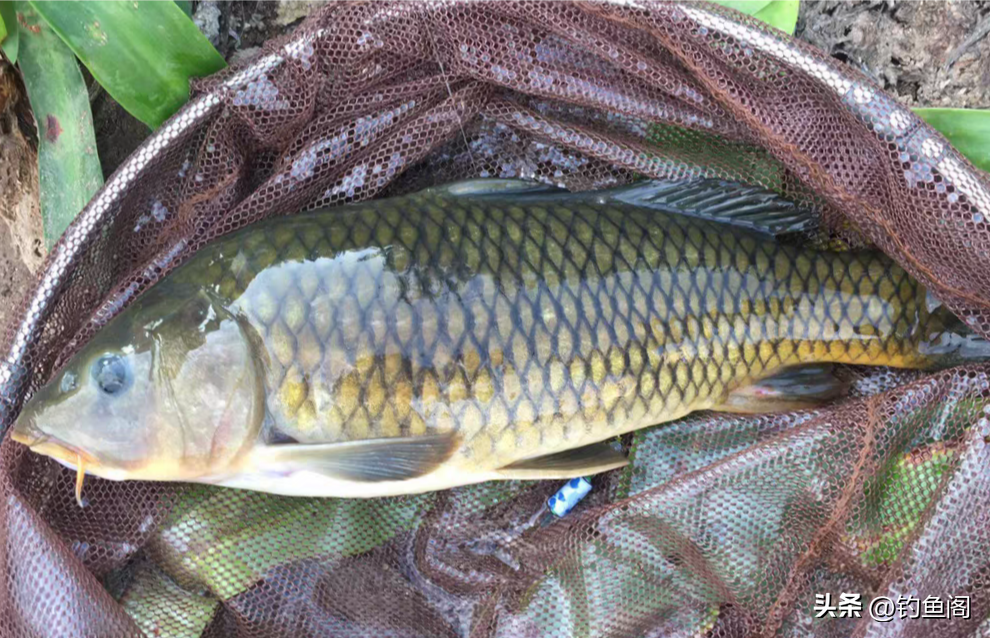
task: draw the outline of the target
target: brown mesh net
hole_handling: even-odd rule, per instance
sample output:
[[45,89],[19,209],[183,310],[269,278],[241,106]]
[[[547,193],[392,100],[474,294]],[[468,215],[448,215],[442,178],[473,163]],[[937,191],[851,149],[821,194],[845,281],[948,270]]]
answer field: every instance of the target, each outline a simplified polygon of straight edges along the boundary
[[[86,508],[74,504],[71,472],[6,440],[0,450],[0,635],[17,636],[568,636],[973,634],[990,632],[990,442],[988,368],[972,367],[931,375],[855,371],[854,397],[830,409],[768,417],[698,416],[631,436],[632,466],[596,479],[594,492],[571,514],[557,521],[540,513],[559,483],[497,483],[414,497],[351,501],[301,499],[177,484],[88,482]],[[6,338],[2,369],[2,425],[10,425],[25,397],[126,303],[211,239],[262,218],[391,194],[471,176],[524,177],[587,190],[643,177],[715,176],[759,184],[818,208],[833,240],[876,244],[899,261],[984,337],[990,337],[990,201],[987,178],[950,147],[943,138],[855,72],[739,13],[703,5],[526,3],[336,4],[323,7],[289,37],[269,43],[255,59],[197,84],[192,101],[125,162],[64,235]],[[814,619],[815,594],[879,596],[970,596],[970,618],[876,621],[868,616]]]

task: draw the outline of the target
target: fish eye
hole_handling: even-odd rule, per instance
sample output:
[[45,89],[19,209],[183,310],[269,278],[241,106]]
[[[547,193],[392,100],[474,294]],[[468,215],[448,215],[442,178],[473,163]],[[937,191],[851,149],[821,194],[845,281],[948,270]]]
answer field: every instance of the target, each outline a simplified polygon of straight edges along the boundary
[[206,296],[195,298],[192,303],[188,304],[182,311],[190,325],[201,326],[210,318],[212,309],[210,301]]
[[127,363],[117,354],[108,354],[100,357],[93,365],[92,375],[103,392],[110,395],[118,394],[127,388],[129,379]]
[[208,308],[202,304],[191,304],[185,311],[188,319],[190,320],[193,325],[199,325],[208,317]]
[[73,370],[68,370],[62,376],[59,387],[62,393],[69,393],[75,390],[78,385],[78,376]]

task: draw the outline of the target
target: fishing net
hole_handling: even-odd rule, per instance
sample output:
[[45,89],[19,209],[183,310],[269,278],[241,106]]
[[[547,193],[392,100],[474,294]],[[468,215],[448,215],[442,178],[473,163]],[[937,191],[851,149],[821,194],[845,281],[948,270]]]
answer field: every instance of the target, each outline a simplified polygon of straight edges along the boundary
[[[556,520],[543,507],[560,482],[497,482],[419,496],[369,500],[302,499],[179,484],[87,482],[85,508],[73,502],[73,473],[6,440],[0,450],[0,633],[4,636],[502,636],[987,635],[990,615],[990,369],[978,366],[932,374],[852,371],[853,396],[827,409],[758,417],[701,414],[626,437],[632,466],[593,479],[594,490],[571,514]],[[338,4],[323,6],[290,36],[268,43],[256,57],[196,84],[191,101],[127,159],[65,233],[6,335],[2,368],[2,425],[10,425],[24,399],[129,301],[211,239],[263,218],[417,190],[425,186],[476,176],[529,178],[580,190],[618,185],[637,178],[718,177],[761,185],[819,210],[827,240],[837,245],[873,244],[891,255],[982,336],[990,338],[990,183],[942,137],[858,73],[750,18],[715,5],[528,3]],[[867,606],[878,596],[907,597],[908,612],[872,619]],[[862,600],[816,619],[825,593],[836,606],[846,593]]]

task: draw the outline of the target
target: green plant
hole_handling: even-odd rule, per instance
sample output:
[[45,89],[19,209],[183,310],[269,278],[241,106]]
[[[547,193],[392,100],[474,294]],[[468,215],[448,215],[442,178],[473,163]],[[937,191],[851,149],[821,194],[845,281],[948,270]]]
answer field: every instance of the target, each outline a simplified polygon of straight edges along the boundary
[[19,64],[38,127],[38,148],[40,204],[46,249],[50,249],[67,226],[104,182],[98,156],[87,90],[79,67],[73,54],[30,5],[18,2],[17,11],[20,22]]
[[941,132],[958,151],[964,155],[976,166],[985,171],[990,171],[990,110],[953,108],[919,108],[913,110],[931,126]]
[[189,78],[210,75],[226,66],[223,59],[179,6],[172,2],[55,2],[48,0],[30,0],[30,4],[89,70],[95,79],[122,107],[151,128],[156,128],[189,99]]
[[77,60],[85,65],[95,79],[122,107],[152,129],[160,125],[189,99],[189,78],[208,76],[226,65],[188,16],[189,3],[157,2],[65,2],[0,0],[0,47],[8,60],[19,64],[39,131],[40,199],[46,245],[49,249],[102,183],[102,172],[97,154],[88,94]]
[[0,0],[0,48],[11,63],[16,63],[18,57],[19,41],[19,31],[16,16],[15,6],[13,1]]
[[729,7],[753,16],[786,33],[793,34],[796,26],[799,8],[799,0],[716,0],[717,4]]

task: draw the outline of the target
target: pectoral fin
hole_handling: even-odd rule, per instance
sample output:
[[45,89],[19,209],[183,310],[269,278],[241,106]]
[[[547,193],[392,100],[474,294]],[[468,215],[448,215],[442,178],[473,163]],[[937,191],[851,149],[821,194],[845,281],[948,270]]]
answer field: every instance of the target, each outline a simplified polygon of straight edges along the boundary
[[286,472],[307,471],[319,473],[335,479],[358,482],[376,482],[408,480],[428,474],[436,469],[450,457],[457,448],[458,438],[452,433],[425,436],[372,439],[328,444],[286,444],[260,447],[255,453],[255,462],[261,470],[272,472]]
[[816,407],[844,394],[849,385],[834,376],[830,365],[809,365],[790,368],[778,374],[730,391],[721,404],[714,407],[716,411],[751,414],[782,412]]
[[499,469],[498,473],[505,479],[529,480],[552,479],[567,479],[591,475],[619,468],[628,464],[628,458],[604,443],[598,443],[554,454],[532,458],[517,462]]

